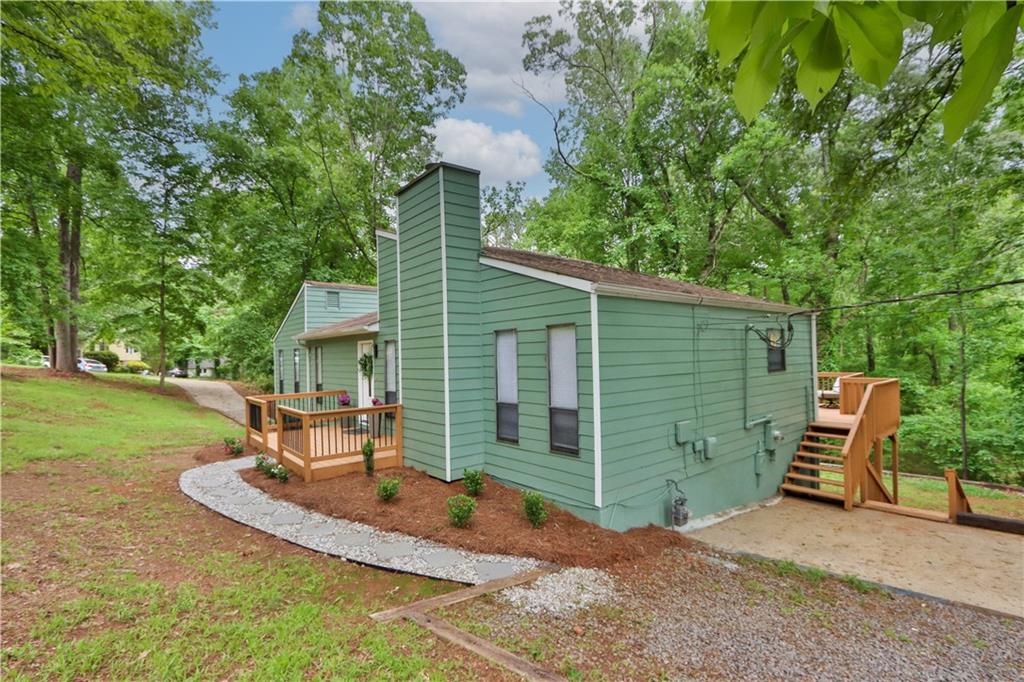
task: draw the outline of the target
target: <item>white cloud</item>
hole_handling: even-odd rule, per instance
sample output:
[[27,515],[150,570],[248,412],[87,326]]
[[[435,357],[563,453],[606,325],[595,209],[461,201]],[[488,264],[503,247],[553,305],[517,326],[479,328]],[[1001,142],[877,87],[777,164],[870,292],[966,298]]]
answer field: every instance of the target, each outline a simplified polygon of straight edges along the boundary
[[415,7],[424,17],[437,44],[453,53],[467,69],[467,106],[478,106],[514,116],[522,115],[524,106],[533,104],[517,84],[522,84],[541,101],[552,103],[564,101],[565,87],[562,77],[539,77],[525,72],[522,67],[522,59],[525,53],[521,41],[525,23],[532,17],[545,14],[554,17],[556,25],[562,25],[557,16],[558,5],[554,3],[534,2],[514,2],[444,3],[420,2]]
[[292,6],[291,11],[287,17],[286,24],[289,28],[314,30],[317,25],[317,3],[313,2],[301,2]]
[[489,125],[475,121],[463,119],[443,119],[436,124],[433,131],[436,136],[436,146],[443,160],[481,170],[481,185],[502,184],[507,181],[525,180],[542,170],[542,157],[540,148],[527,134],[520,130],[497,132]]

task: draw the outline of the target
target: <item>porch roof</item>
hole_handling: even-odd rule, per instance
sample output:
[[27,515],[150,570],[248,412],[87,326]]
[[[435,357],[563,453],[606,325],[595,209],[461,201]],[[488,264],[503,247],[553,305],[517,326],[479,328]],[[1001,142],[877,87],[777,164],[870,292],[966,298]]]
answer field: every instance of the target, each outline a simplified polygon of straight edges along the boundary
[[306,341],[372,334],[376,334],[378,330],[378,312],[371,312],[336,323],[315,328],[294,337],[298,341]]

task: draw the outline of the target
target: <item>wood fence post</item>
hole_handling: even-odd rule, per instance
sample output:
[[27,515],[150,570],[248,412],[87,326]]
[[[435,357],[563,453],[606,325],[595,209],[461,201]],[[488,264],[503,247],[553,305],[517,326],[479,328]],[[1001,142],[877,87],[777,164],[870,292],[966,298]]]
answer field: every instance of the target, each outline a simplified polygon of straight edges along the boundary
[[899,470],[899,443],[897,434],[893,433],[890,437],[892,448],[891,464],[892,478],[892,492],[894,503],[899,505],[899,486],[898,482]]
[[278,464],[283,464],[284,430],[283,428],[284,420],[283,416],[278,410],[277,417],[277,423],[276,427],[277,435],[277,447],[274,453]]
[[303,414],[302,419],[302,440],[304,476],[305,483],[312,482],[312,471],[311,462],[312,456],[311,445],[310,418],[308,414]]

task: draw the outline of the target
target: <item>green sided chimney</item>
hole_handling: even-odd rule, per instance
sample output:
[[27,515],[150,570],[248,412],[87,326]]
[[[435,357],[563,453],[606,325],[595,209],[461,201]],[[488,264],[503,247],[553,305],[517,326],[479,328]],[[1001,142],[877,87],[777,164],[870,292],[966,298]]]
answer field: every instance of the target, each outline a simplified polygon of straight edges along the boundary
[[409,464],[447,481],[461,479],[465,469],[483,467],[483,404],[480,323],[479,264],[481,233],[479,197],[479,171],[442,162],[428,165],[423,173],[398,191],[398,250],[399,307],[404,437],[404,458]]

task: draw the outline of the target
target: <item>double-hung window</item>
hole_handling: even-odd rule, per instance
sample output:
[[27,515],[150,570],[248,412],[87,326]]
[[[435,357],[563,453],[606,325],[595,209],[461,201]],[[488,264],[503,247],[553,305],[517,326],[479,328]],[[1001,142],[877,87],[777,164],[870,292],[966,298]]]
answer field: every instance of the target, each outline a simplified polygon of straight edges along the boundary
[[550,449],[555,452],[577,455],[579,450],[578,400],[576,339],[576,329],[574,324],[548,327],[549,418]]
[[767,360],[768,372],[775,372],[786,371],[785,349],[783,343],[783,334],[781,329],[774,328],[765,330],[768,340]]
[[515,330],[501,330],[495,332],[496,384],[496,436],[498,440],[518,443],[519,438],[518,427],[518,373],[517,350],[517,335]]
[[397,393],[397,363],[396,341],[385,341],[385,403],[390,404],[396,404],[398,400]]
[[297,393],[300,392],[300,350],[296,347],[293,351],[293,392]]
[[285,393],[284,386],[284,380],[285,372],[283,362],[284,364],[284,353],[283,349],[279,349],[278,352],[277,362],[278,380],[278,393],[281,394]]

